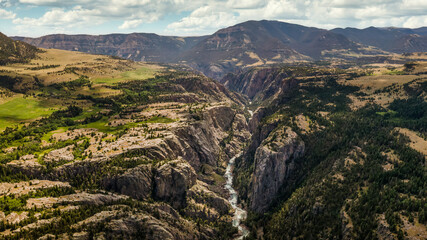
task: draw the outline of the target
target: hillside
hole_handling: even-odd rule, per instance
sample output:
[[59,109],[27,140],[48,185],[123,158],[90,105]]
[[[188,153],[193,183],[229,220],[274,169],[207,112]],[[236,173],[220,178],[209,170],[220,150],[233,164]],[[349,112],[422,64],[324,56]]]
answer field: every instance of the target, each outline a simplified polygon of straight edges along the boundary
[[399,28],[382,28],[370,27],[365,29],[347,28],[344,29],[340,28],[332,29],[331,32],[337,33],[345,36],[352,41],[365,45],[374,46],[383,50],[396,53],[427,52],[427,39],[426,28],[411,29]]
[[314,59],[318,59],[322,57],[322,51],[337,50],[350,50],[357,51],[357,45],[349,41],[345,37],[321,29],[304,27],[300,25],[291,24],[273,21],[250,21],[220,30],[205,39],[188,51],[183,54],[181,58],[209,76],[218,77],[232,70],[244,67],[257,66],[268,64],[277,63],[299,61],[306,61]]
[[35,47],[28,44],[24,42],[19,41],[15,41],[0,33],[0,65],[5,65],[11,63],[18,63],[25,62],[32,58],[34,58],[36,54],[39,50]]
[[14,39],[21,40],[36,46],[46,48],[53,48],[97,54],[104,54],[117,56],[127,59],[139,61],[175,63],[185,64],[203,73],[209,77],[220,79],[229,72],[235,72],[255,66],[263,66],[280,63],[302,62],[323,60],[330,61],[358,61],[379,62],[377,56],[383,57],[385,62],[391,62],[386,56],[392,53],[404,53],[423,52],[427,51],[427,38],[425,28],[412,29],[402,28],[378,28],[372,27],[364,29],[349,28],[328,30],[276,21],[249,21],[219,30],[212,35],[197,37],[177,37],[143,33],[100,35],[96,36],[86,35],[51,35],[35,38],[14,37]]
[[176,62],[178,54],[192,47],[205,37],[176,37],[160,36],[156,34],[142,33],[133,33],[131,34],[119,34],[99,35],[95,36],[89,35],[65,35],[61,34],[44,36],[40,38],[33,38],[15,37],[14,39],[23,41],[35,46],[51,49],[49,48],[61,49],[71,51],[77,51],[95,54],[99,54],[116,56],[137,61],[160,62]]
[[101,54],[107,54],[138,61],[146,61],[182,63],[202,72],[207,76],[219,79],[231,71],[235,71],[249,67],[279,63],[332,59],[354,59],[361,56],[368,55],[388,54],[379,48],[374,48],[362,43],[357,43],[341,34],[327,30],[276,21],[249,21],[219,30],[210,36],[194,37],[171,37],[142,33],[102,35],[98,36],[82,35],[51,35],[38,38],[29,38],[15,37],[15,38],[43,48],[55,48]]

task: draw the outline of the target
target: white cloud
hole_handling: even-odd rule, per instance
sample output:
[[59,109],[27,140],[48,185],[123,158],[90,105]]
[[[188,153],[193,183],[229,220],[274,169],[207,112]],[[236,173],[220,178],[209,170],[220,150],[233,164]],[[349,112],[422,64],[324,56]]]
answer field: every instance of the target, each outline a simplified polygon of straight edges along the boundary
[[[114,21],[123,23],[117,28],[122,30],[137,29],[147,23],[154,23],[160,20],[168,20],[171,15],[176,15],[189,12],[188,14],[180,19],[170,23],[165,29],[158,29],[156,33],[183,35],[193,35],[211,33],[220,28],[225,27],[249,20],[278,20],[325,28],[342,27],[395,26],[399,27],[404,26],[418,27],[426,25],[427,13],[427,0],[421,0],[273,0],[72,0],[68,1],[58,0],[0,0],[0,7],[21,6],[31,6],[39,9],[47,9],[43,16],[37,18],[33,18],[17,15],[7,10],[0,8],[0,17],[15,18],[13,22],[19,30],[35,31],[36,27],[50,33],[61,31],[69,32],[71,28],[95,29],[97,25]],[[112,33],[118,29],[111,29]]]
[[39,5],[47,5],[55,3],[61,3],[61,1],[55,0],[19,0],[20,3],[28,4]]
[[425,14],[427,11],[427,1],[423,0],[403,0],[402,3],[403,7],[409,9],[418,10],[422,9],[420,10],[423,10]]
[[119,25],[119,29],[132,29],[137,27],[144,22],[142,21],[144,20],[137,19],[139,20],[133,20],[125,21],[120,27]]
[[96,10],[88,10],[77,7],[69,11],[65,11],[64,9],[56,8],[49,11],[45,13],[42,17],[38,18],[17,18],[13,20],[13,24],[29,26],[57,27],[61,27],[65,26],[70,27],[75,27],[80,25],[89,23],[94,24],[100,24],[106,20],[95,16],[100,15],[100,12]]
[[186,34],[204,33],[213,31],[217,29],[237,22],[236,16],[229,12],[219,11],[215,8],[208,6],[204,6],[206,7],[201,7],[192,12],[188,17],[185,17],[179,21],[168,25],[167,27],[169,31],[176,33],[180,32]]
[[248,9],[261,8],[267,5],[267,1],[263,0],[229,0],[226,5],[228,8],[235,9]]
[[10,11],[8,11],[4,9],[0,9],[0,19],[11,19],[15,18],[16,14]]
[[406,19],[406,20],[402,26],[408,28],[416,28],[422,26],[427,26],[427,17],[425,16],[414,16]]
[[[323,28],[345,27],[349,26],[362,28],[372,26],[384,27],[382,26],[415,27],[426,26],[427,12],[427,1],[423,0],[361,0],[357,1],[351,0],[307,0],[303,1],[287,0],[249,0],[245,1],[239,0],[228,0],[227,4],[209,4],[210,13],[199,16],[196,14],[199,9],[194,10],[189,16],[182,19],[169,25],[167,29],[169,32],[177,34],[184,31],[188,32],[204,30],[211,30],[212,19],[216,19],[214,22],[215,26],[225,27],[240,22],[248,20],[259,20],[264,19],[285,21]],[[229,14],[225,16],[234,16],[223,18],[224,12]]]

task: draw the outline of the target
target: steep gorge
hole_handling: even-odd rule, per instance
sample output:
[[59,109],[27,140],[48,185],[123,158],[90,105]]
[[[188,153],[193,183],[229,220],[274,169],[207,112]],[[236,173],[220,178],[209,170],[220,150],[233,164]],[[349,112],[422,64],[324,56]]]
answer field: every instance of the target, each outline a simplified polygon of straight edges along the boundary
[[[2,150],[1,155],[2,182],[0,187],[6,194],[12,189],[15,194],[1,198],[24,202],[18,208],[0,208],[0,221],[5,223],[0,227],[0,235],[11,239],[22,238],[30,239],[73,236],[81,236],[85,239],[91,236],[110,238],[138,238],[140,233],[151,239],[209,239],[220,237],[227,238],[238,235],[237,228],[232,227],[234,210],[228,200],[229,194],[224,187],[226,180],[224,176],[229,160],[239,152],[250,137],[243,97],[228,90],[216,81],[178,67],[171,66],[152,78],[121,82],[109,88],[120,89],[117,95],[95,98],[83,97],[74,93],[86,88],[86,82],[91,83],[88,79],[75,81],[63,88],[59,83],[56,87],[57,93],[64,94],[90,110],[84,113],[80,107],[72,105],[49,116],[32,122],[25,128],[9,128],[6,133],[0,134]],[[26,186],[36,186],[41,181],[47,189],[32,187],[27,191]],[[18,141],[19,148],[9,147],[12,141]],[[9,181],[17,181],[16,190]],[[41,89],[51,87],[40,85]]]
[[[403,239],[406,235],[410,239],[421,239],[427,235],[424,227],[415,231],[418,222],[425,226],[425,212],[423,205],[425,201],[425,186],[422,181],[427,178],[425,170],[425,154],[412,148],[404,136],[396,132],[395,126],[407,126],[423,135],[424,128],[408,122],[423,124],[425,119],[398,120],[392,116],[384,116],[380,113],[395,110],[399,106],[406,109],[402,104],[413,93],[408,82],[403,89],[395,88],[400,93],[395,95],[390,106],[368,100],[391,95],[389,88],[377,86],[380,90],[370,92],[353,83],[353,78],[367,74],[360,70],[347,70],[318,67],[300,67],[279,66],[275,67],[258,67],[239,74],[229,74],[221,80],[228,88],[246,94],[251,101],[247,107],[255,112],[248,124],[252,135],[241,156],[236,161],[234,186],[239,193],[239,200],[248,212],[248,220],[244,222],[251,232],[250,237],[258,239],[371,239],[376,238]],[[418,87],[425,84],[425,78],[417,76],[408,69],[404,75],[414,74],[413,87],[419,89],[418,96],[425,96],[425,92]],[[354,107],[355,99],[368,102],[364,106]],[[414,187],[418,191],[407,191],[402,185]],[[417,110],[426,101],[418,99]],[[402,159],[398,164],[396,159]]]

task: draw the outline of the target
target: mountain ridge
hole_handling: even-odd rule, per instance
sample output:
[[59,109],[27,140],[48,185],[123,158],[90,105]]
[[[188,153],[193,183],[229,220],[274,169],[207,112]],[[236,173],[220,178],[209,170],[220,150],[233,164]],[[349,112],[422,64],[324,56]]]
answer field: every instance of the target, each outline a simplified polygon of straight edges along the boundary
[[427,47],[427,31],[425,27],[416,29],[400,28],[387,27],[387,28],[368,27],[364,29],[350,28],[337,28],[330,30],[333,32],[344,35],[349,39],[353,41],[361,43],[367,45],[378,47],[384,50],[396,53],[417,52],[422,52],[426,51]]
[[114,34],[102,35],[71,35],[59,34],[49,35],[38,38],[12,37],[13,39],[23,41],[41,48],[57,48],[65,50],[80,51],[95,54],[103,54],[116,56],[131,60],[140,61],[176,63],[183,63],[215,79],[221,79],[226,73],[249,67],[279,63],[333,59],[355,59],[359,56],[385,54],[392,52],[396,53],[423,52],[427,51],[426,28],[409,29],[403,28],[378,28],[372,27],[364,29],[347,28],[343,29],[338,28],[329,30],[277,21],[260,20],[262,21],[248,21],[221,29],[210,35],[189,37],[165,36],[149,33]]

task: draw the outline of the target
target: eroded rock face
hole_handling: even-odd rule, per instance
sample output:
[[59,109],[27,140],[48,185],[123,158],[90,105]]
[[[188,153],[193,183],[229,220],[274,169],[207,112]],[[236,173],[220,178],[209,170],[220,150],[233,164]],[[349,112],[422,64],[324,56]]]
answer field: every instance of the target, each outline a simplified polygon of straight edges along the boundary
[[3,221],[4,221],[10,224],[17,224],[24,220],[28,218],[28,212],[16,213],[18,212],[13,212],[11,213],[5,217]]
[[59,149],[54,150],[50,152],[45,156],[43,160],[46,162],[60,162],[62,161],[69,162],[74,160],[74,156],[72,151],[74,147],[75,146],[72,145]]
[[202,120],[188,126],[178,128],[174,130],[174,135],[176,135],[179,143],[182,146],[181,149],[183,159],[187,160],[196,171],[198,171],[203,163],[206,163],[213,166],[217,165],[218,155],[221,149],[221,141],[228,136],[227,132],[232,126],[236,114],[232,108],[225,106],[212,106],[205,110],[202,116]]
[[342,239],[347,240],[354,239],[355,237],[353,233],[354,229],[351,219],[348,214],[343,208],[340,213],[340,216],[342,220]]
[[190,189],[188,193],[188,197],[192,199],[197,203],[205,205],[214,209],[221,214],[226,214],[230,212],[231,208],[232,208],[230,203],[224,198],[213,192],[209,190],[207,184],[201,181],[197,181],[197,184],[196,184]]
[[175,219],[179,224],[180,229],[178,229],[174,226],[172,226],[165,221],[159,220],[149,215],[139,213],[119,219],[113,219],[107,226],[108,231],[109,229],[108,237],[112,237],[112,239],[138,239],[142,237],[145,239],[161,240],[186,239],[201,239],[197,236],[200,234],[196,229],[186,229],[185,225],[182,221],[182,219]]
[[11,170],[16,172],[20,172],[29,176],[40,176],[42,172],[45,168],[46,167],[42,165],[36,160],[38,159],[32,158],[34,159],[24,160],[14,160],[6,164]]
[[155,177],[155,186],[154,195],[157,199],[169,202],[173,207],[177,208],[181,207],[185,205],[186,194],[188,189],[192,187],[196,182],[197,177],[196,173],[189,163],[181,159],[177,160],[171,161],[159,168]]
[[284,71],[279,68],[267,68],[257,69],[255,68],[250,71],[235,75],[236,74],[229,74],[219,81],[230,89],[244,94],[253,100],[260,100],[262,101],[278,93],[286,91],[295,86],[297,83],[294,79],[290,79],[291,73]]
[[142,200],[151,197],[152,190],[153,186],[152,179],[153,181],[153,170],[151,165],[147,164],[144,164],[129,170],[122,175],[109,179],[104,180],[104,187],[106,190],[110,190],[138,199]]
[[108,194],[99,194],[101,193],[91,194],[86,192],[82,192],[80,193],[79,193],[67,195],[62,196],[58,198],[60,203],[72,203],[77,204],[75,203],[86,205],[103,205],[116,202],[127,198],[126,196],[118,195],[110,193]]
[[382,214],[378,216],[378,224],[377,231],[376,231],[378,239],[383,240],[393,240],[397,239],[393,234],[390,229],[390,227],[385,218],[384,214]]
[[257,149],[255,155],[255,171],[252,178],[252,189],[250,195],[250,208],[257,212],[262,212],[266,210],[278,192],[279,188],[284,184],[287,178],[293,173],[295,166],[295,160],[302,156],[304,154],[305,148],[304,142],[299,139],[298,135],[289,128],[282,128],[272,132],[262,143]]

